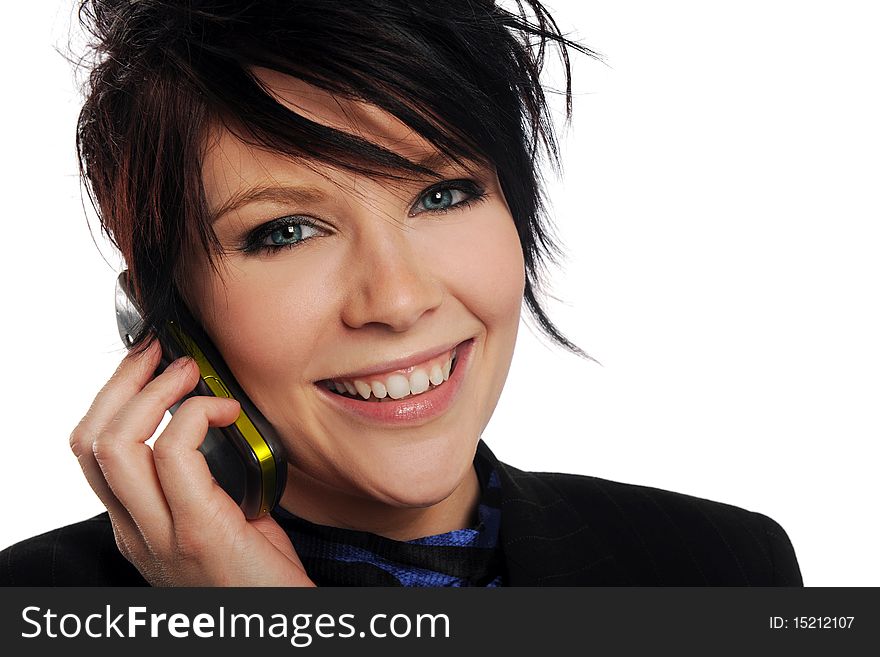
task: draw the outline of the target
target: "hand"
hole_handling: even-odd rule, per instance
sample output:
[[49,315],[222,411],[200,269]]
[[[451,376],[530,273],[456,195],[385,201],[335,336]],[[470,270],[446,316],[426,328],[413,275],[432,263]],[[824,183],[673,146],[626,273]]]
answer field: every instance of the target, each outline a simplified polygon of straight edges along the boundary
[[166,411],[194,388],[199,378],[197,366],[191,358],[175,360],[160,376],[153,378],[162,353],[155,338],[142,354],[128,354],[96,397],[89,410],[71,434],[70,443],[88,481],[108,511],[119,551],[136,567],[150,584],[157,586],[314,586],[286,534],[269,515],[249,522],[234,501],[213,480],[203,455],[197,450],[210,426],[227,426],[237,419],[241,405],[235,400],[201,396],[185,399],[151,449],[145,443],[155,432]]

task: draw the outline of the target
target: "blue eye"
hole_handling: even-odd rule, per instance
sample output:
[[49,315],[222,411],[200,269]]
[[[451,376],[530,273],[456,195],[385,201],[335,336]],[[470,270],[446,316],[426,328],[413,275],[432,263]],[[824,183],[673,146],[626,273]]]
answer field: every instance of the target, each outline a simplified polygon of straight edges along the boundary
[[283,246],[299,242],[303,240],[303,227],[310,228],[310,227],[300,223],[292,223],[272,231],[268,236],[273,245],[278,246]]
[[463,193],[459,190],[452,190],[447,188],[434,191],[423,196],[421,200],[425,209],[431,211],[447,208],[454,205],[454,191],[463,196]]
[[277,219],[262,227],[248,238],[242,250],[249,253],[259,251],[268,254],[274,253],[284,248],[294,247],[324,232],[320,228],[304,217],[289,216]]
[[482,200],[485,196],[484,190],[469,180],[458,180],[443,183],[423,193],[414,208],[410,212],[410,216],[414,216],[423,212],[444,213],[454,208],[465,207],[476,201]]

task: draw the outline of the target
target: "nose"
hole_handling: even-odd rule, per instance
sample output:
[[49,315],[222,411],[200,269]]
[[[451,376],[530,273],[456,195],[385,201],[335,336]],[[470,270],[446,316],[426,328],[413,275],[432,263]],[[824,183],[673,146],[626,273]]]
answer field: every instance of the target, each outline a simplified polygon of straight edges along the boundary
[[357,242],[353,259],[355,264],[349,268],[352,284],[344,304],[342,319],[350,328],[361,328],[371,324],[383,325],[396,332],[408,331],[422,316],[439,306],[444,296],[442,284],[433,273],[429,252],[416,248],[416,237],[412,228],[392,222],[374,221],[372,230],[366,231]]

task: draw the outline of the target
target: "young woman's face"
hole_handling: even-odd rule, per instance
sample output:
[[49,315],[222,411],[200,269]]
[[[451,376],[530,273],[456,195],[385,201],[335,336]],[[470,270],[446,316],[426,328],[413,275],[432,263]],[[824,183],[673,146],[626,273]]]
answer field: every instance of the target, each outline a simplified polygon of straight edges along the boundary
[[[202,176],[208,203],[216,218],[213,227],[224,249],[218,277],[201,254],[189,254],[183,268],[184,295],[248,395],[275,427],[290,452],[289,492],[309,481],[330,491],[399,507],[424,507],[447,499],[469,472],[478,440],[495,407],[507,375],[514,348],[525,281],[520,241],[495,173],[487,168],[476,177],[457,167],[432,164],[445,178],[388,182],[317,164],[307,167],[281,155],[249,146],[219,128],[208,141]],[[335,97],[306,83],[262,69],[258,74],[282,102],[309,119],[358,135],[414,160],[436,154],[436,150],[393,117],[374,107]],[[328,378],[369,392],[370,400],[345,398],[327,388]],[[413,391],[396,388],[421,370],[432,388],[419,394],[419,372]],[[459,344],[450,378],[435,386],[452,350]],[[396,401],[375,401],[384,388],[386,400],[409,391],[412,396]]]

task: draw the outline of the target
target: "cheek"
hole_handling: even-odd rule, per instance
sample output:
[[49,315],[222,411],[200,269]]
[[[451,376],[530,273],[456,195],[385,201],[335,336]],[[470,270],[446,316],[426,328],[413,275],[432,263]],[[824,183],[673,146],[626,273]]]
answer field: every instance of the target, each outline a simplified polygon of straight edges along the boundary
[[480,382],[473,388],[472,407],[479,435],[485,429],[495,409],[508,375],[515,347],[525,284],[524,262],[521,245],[512,217],[506,210],[482,213],[477,221],[469,222],[467,237],[446,245],[445,254],[451,254],[444,263],[448,290],[482,326],[486,333],[481,353]]
[[326,278],[314,274],[314,281],[302,267],[287,273],[283,264],[276,263],[272,266],[243,268],[234,276],[227,277],[207,292],[207,298],[216,299],[216,310],[205,322],[208,331],[235,376],[258,407],[264,401],[261,391],[271,391],[281,385],[290,386],[296,379],[296,373],[306,370],[322,327],[327,323],[326,300],[321,284]]
[[466,226],[462,225],[466,233],[452,231],[447,235],[439,252],[443,254],[441,264],[444,277],[450,292],[487,326],[498,329],[512,323],[515,329],[518,322],[525,283],[524,263],[521,245],[512,218],[508,212],[495,209],[473,212]]

